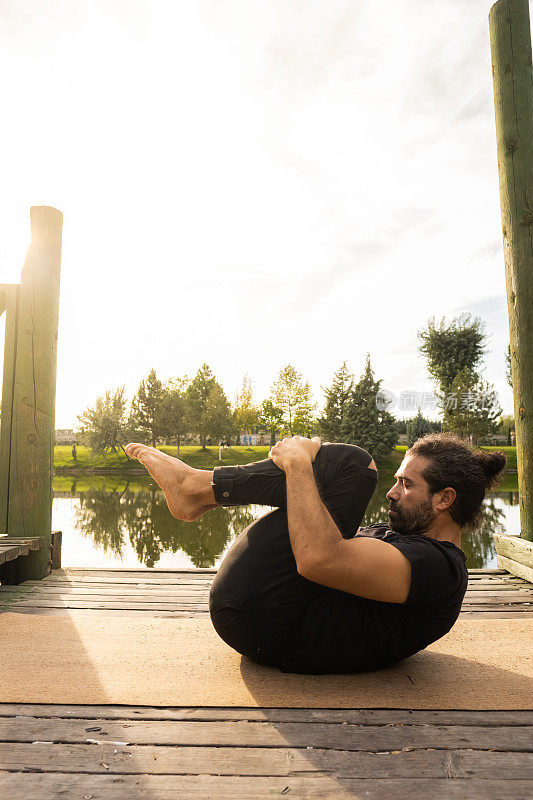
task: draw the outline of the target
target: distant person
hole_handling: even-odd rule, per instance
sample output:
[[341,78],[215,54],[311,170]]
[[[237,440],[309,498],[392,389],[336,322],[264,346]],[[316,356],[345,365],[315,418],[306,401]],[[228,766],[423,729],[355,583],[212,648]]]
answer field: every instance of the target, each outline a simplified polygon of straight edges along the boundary
[[133,443],[125,447],[129,455],[139,459],[162,488],[172,515],[190,522],[217,505],[261,504],[278,507],[249,525],[231,545],[212,584],[209,600],[210,617],[217,632],[231,647],[261,663],[278,667],[284,672],[319,674],[368,671],[386,667],[419,651],[449,632],[459,615],[468,580],[465,555],[461,548],[461,532],[476,527],[486,491],[495,486],[506,461],[504,454],[476,450],[454,435],[435,433],[422,437],[407,451],[388,494],[390,520],[358,529],[377,482],[377,468],[369,452],[353,444],[329,443],[297,436],[284,439],[271,448],[269,458],[252,464],[197,470],[153,448]]

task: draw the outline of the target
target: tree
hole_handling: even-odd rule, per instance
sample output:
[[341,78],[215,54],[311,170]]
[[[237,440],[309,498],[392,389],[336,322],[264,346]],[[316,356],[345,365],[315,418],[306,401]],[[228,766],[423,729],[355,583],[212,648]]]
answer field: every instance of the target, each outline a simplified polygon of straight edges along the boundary
[[157,441],[160,437],[161,433],[159,426],[158,412],[164,397],[164,393],[162,383],[157,377],[155,369],[152,369],[146,379],[141,381],[139,388],[132,402],[132,413],[137,427],[142,437],[148,439],[154,448]]
[[290,364],[280,370],[278,377],[272,388],[270,399],[274,406],[282,410],[283,414],[282,423],[282,431],[292,436],[310,428],[314,409],[311,396],[311,391],[308,383],[303,383],[301,374]]
[[204,413],[203,423],[203,428],[208,436],[210,437],[212,442],[218,442],[223,439],[230,437],[234,429],[234,421],[232,416],[229,402],[222,388],[216,381],[210,390]]
[[478,317],[472,318],[470,314],[462,314],[446,326],[444,318],[436,326],[433,318],[429,320],[427,329],[419,332],[418,336],[422,343],[418,349],[427,357],[429,373],[438,385],[437,395],[442,413],[442,431],[452,431],[465,438],[476,440],[494,431],[496,419],[501,413],[496,393],[492,385],[481,379],[480,371],[483,357],[486,350],[486,337],[482,320]]
[[270,433],[270,445],[274,446],[276,442],[275,434],[281,430],[283,423],[283,410],[273,404],[272,400],[264,400],[261,406],[259,414],[259,424],[265,427]]
[[200,435],[201,448],[205,449],[207,440],[208,433],[206,425],[206,410],[209,397],[212,387],[216,384],[216,380],[208,365],[204,363],[193,378],[186,391],[186,396],[190,414],[191,430]]
[[182,437],[186,434],[190,425],[188,405],[186,391],[189,381],[188,377],[183,377],[169,380],[163,388],[163,399],[157,410],[157,417],[156,422],[161,436],[176,441],[178,457],[179,456]]
[[311,389],[309,383],[305,382],[301,387],[294,417],[293,426],[294,434],[309,437],[311,436],[316,426],[315,413],[317,405],[313,402]]
[[452,431],[464,438],[469,438],[474,444],[479,439],[487,436],[495,431],[497,427],[496,420],[500,417],[502,410],[499,404],[497,394],[492,385],[479,379],[473,381],[470,371],[466,369],[459,372],[451,385],[450,390],[446,395],[439,394],[440,405],[444,410],[443,431]]
[[97,398],[94,407],[88,408],[78,416],[80,427],[77,435],[81,442],[90,447],[93,452],[102,453],[109,449],[115,451],[124,443],[128,441],[129,435],[128,425],[126,417],[127,411],[127,401],[125,397],[125,387],[121,386],[114,391],[107,391],[105,395]]
[[510,446],[512,443],[511,435],[511,431],[515,431],[515,424],[514,415],[502,415],[499,422],[498,427],[498,431],[506,435],[507,437],[507,444]]
[[453,319],[449,325],[445,325],[445,318],[436,326],[434,318],[429,319],[427,328],[418,332],[418,337],[421,342],[418,350],[427,358],[428,370],[429,374],[438,385],[441,393],[450,392],[452,384],[459,372],[467,371],[472,384],[480,378],[478,370],[485,351],[485,336],[483,323],[480,318],[472,318],[470,314],[466,313]]
[[431,421],[423,416],[419,406],[417,414],[415,417],[408,420],[406,428],[407,438],[409,448],[413,445],[416,440],[428,433],[432,432],[434,426]]
[[375,461],[379,460],[390,452],[397,440],[396,422],[393,416],[375,400],[382,381],[376,381],[371,366],[369,353],[367,353],[365,370],[359,381],[353,387],[341,429],[341,433],[344,442],[356,444],[371,453]]
[[334,442],[339,442],[341,438],[341,431],[343,424],[350,397],[353,390],[354,380],[353,374],[348,370],[346,361],[344,361],[341,366],[334,374],[333,382],[329,388],[322,387],[325,394],[326,400],[322,417],[318,421],[320,432],[324,440],[328,440]]
[[253,402],[253,394],[252,385],[247,373],[244,374],[242,387],[240,393],[236,393],[233,414],[235,428],[240,431],[250,434],[254,428],[256,428],[259,422],[259,413]]

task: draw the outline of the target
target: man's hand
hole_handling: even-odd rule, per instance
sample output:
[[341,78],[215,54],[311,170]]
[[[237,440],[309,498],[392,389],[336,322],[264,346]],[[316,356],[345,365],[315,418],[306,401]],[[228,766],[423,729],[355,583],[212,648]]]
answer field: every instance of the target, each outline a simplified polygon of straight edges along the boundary
[[287,437],[274,445],[269,452],[269,456],[277,466],[285,471],[292,466],[297,465],[305,465],[313,462],[322,444],[320,437],[316,436],[310,439],[302,436],[295,436],[291,437]]

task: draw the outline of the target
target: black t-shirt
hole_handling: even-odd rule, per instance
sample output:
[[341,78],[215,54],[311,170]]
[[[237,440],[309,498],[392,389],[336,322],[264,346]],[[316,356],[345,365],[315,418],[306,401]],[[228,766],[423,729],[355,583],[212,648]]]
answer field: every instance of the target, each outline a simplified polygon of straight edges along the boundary
[[372,600],[336,590],[328,590],[312,604],[299,633],[299,646],[288,671],[340,672],[365,671],[382,668],[412,655],[443,636],[451,629],[459,614],[468,582],[465,553],[451,542],[435,540],[420,534],[401,534],[391,530],[387,523],[379,523],[360,529],[356,535],[381,539],[397,547],[411,563],[411,581],[409,594],[405,602],[400,604]]

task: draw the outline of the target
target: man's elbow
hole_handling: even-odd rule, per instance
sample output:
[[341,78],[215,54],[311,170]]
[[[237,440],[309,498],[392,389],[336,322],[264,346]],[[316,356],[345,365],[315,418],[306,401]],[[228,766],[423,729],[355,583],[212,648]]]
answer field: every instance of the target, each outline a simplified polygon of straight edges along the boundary
[[300,575],[308,580],[319,583],[324,574],[325,558],[316,553],[308,553],[301,557],[297,560],[297,570],[299,575]]

